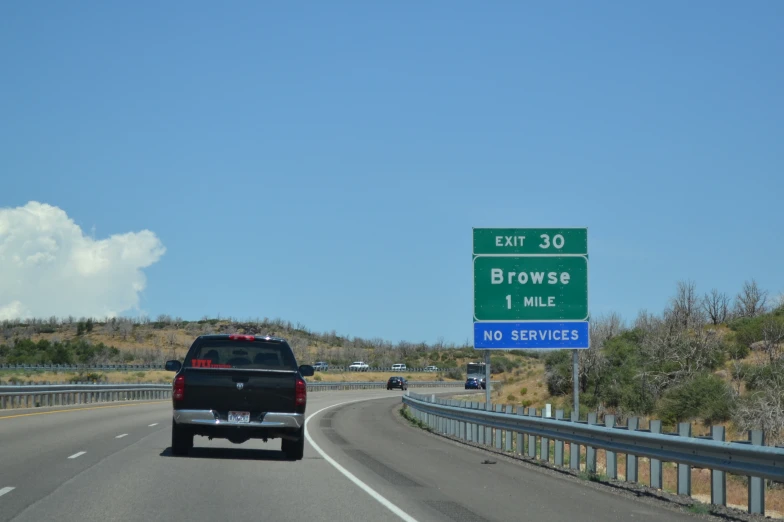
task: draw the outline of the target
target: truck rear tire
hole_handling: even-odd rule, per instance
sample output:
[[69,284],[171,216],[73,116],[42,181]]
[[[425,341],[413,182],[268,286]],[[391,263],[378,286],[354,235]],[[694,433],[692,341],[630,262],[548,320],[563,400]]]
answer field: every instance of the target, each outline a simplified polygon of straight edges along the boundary
[[185,427],[179,426],[174,422],[172,424],[172,438],[171,442],[172,454],[178,456],[187,455],[188,451],[193,448],[193,433]]
[[302,460],[304,453],[304,444],[305,440],[304,433],[304,429],[299,429],[299,437],[295,440],[282,439],[281,448],[288,460]]

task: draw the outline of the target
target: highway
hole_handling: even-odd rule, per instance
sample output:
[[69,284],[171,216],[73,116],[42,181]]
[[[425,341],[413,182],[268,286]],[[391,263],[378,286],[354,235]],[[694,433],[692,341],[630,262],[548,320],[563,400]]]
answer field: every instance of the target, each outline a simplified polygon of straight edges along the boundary
[[[0,521],[25,521],[187,520],[192,521],[239,520],[301,521],[308,520],[375,521],[480,521],[545,520],[551,521],[694,520],[692,516],[590,487],[427,434],[406,424],[397,414],[401,392],[367,391],[313,392],[308,397],[308,440],[303,461],[288,462],[279,454],[280,441],[250,441],[242,445],[196,437],[196,447],[188,457],[173,457],[170,453],[171,406],[170,401],[48,410],[0,410]],[[496,464],[481,464],[488,459]]]

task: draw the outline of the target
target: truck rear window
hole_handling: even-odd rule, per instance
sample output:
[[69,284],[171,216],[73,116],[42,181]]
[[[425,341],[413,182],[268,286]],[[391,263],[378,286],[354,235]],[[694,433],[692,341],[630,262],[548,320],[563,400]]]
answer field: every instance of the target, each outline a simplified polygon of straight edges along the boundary
[[296,362],[290,347],[284,343],[272,343],[263,341],[245,342],[240,342],[229,340],[216,340],[214,341],[206,341],[193,349],[185,363],[185,367],[204,368],[233,368],[287,370],[296,370]]

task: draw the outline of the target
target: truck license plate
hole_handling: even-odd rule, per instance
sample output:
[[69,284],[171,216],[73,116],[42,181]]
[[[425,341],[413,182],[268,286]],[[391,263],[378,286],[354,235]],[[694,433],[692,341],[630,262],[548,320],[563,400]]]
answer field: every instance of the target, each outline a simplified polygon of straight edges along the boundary
[[230,411],[228,414],[228,422],[233,423],[249,423],[250,417],[250,412],[238,411]]

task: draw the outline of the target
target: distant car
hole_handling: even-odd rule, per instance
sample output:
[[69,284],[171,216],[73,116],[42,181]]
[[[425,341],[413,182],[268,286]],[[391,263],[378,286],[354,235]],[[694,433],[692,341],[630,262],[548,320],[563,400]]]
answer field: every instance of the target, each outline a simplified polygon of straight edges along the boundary
[[431,365],[432,366],[428,366],[423,370],[426,372],[436,372],[439,370],[438,367]]
[[328,363],[323,361],[318,361],[320,362],[317,362],[313,365],[314,371],[327,371],[329,367]]
[[486,378],[481,378],[480,381],[481,387],[482,389],[486,389]]
[[465,389],[481,389],[482,387],[480,380],[478,378],[470,377],[466,379],[465,385]]
[[399,363],[397,364],[393,364],[391,369],[393,370],[391,371],[406,371],[407,368],[405,364]]
[[399,388],[404,391],[408,389],[408,385],[407,380],[403,377],[397,376],[393,376],[395,377],[390,377],[387,383],[387,390],[390,390],[394,388]]
[[369,365],[361,361],[357,361],[352,363],[349,367],[349,371],[369,371]]

